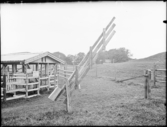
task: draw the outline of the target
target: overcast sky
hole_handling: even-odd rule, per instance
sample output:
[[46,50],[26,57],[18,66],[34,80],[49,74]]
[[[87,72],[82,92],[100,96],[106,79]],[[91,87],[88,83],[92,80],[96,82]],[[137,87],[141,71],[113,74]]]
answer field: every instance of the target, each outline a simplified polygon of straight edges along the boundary
[[103,30],[114,16],[116,18],[114,22],[117,26],[113,29],[117,32],[110,41],[106,48],[106,50],[123,47],[130,50],[133,55],[133,58],[142,58],[146,57],[162,52],[166,51],[166,26],[163,22],[166,18],[166,3],[161,1],[157,2],[153,1],[147,2],[88,2],[82,3],[78,2],[74,3],[61,3],[27,4],[5,4],[1,5],[1,54],[4,54],[18,52],[41,52],[48,51],[52,53],[58,51],[63,53],[66,55],[70,54],[74,55],[80,52],[87,53],[90,46],[92,46],[99,36]]

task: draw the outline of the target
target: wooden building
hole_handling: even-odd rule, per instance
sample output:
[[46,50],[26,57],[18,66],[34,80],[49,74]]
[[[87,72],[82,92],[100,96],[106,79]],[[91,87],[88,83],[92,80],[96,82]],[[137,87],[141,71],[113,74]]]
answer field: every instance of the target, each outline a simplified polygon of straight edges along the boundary
[[40,89],[47,88],[48,90],[51,88],[56,87],[58,80],[56,77],[56,72],[58,64],[59,65],[64,65],[65,63],[64,61],[56,57],[51,53],[47,52],[39,53],[28,53],[24,52],[26,53],[15,53],[3,55],[1,55],[1,79],[5,74],[6,80],[6,86],[4,87],[1,86],[1,97],[4,89],[5,91],[5,100],[10,100],[20,98],[27,98],[35,96],[40,95]]

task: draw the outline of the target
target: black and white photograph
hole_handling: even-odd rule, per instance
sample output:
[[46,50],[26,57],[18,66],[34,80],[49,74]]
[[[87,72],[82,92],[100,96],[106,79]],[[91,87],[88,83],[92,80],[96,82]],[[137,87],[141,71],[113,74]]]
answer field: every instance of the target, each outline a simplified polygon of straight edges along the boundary
[[78,1],[76,2],[68,2],[22,3],[3,3],[0,5],[1,21],[1,126],[166,126],[166,6],[166,2],[162,1],[90,1],[86,2]]

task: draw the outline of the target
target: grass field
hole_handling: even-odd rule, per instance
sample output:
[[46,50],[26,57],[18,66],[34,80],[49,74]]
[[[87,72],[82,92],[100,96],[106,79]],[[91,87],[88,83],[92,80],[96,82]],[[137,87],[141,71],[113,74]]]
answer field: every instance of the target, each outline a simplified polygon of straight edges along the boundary
[[[97,65],[97,77],[96,76],[96,66],[94,65],[92,69],[88,73],[81,83],[81,89],[76,91],[75,92],[72,97],[71,104],[73,111],[71,114],[66,112],[65,104],[62,103],[63,97],[62,95],[58,100],[59,101],[54,102],[48,99],[49,94],[53,91],[46,92],[37,97],[26,99],[13,100],[2,104],[1,113],[1,117],[2,125],[19,125],[17,126],[26,125],[33,125],[31,126],[39,125],[80,125],[158,125],[166,125],[166,107],[163,105],[166,100],[165,83],[158,83],[156,88],[152,88],[151,94],[151,98],[147,100],[144,97],[144,77],[132,80],[126,81],[122,83],[117,83],[108,79],[97,78],[101,76],[105,76],[114,78],[119,79],[123,79],[135,76],[142,75],[145,69],[152,69],[153,65],[153,62],[137,61],[133,61],[131,62]],[[158,68],[165,68],[165,63],[158,63]]]

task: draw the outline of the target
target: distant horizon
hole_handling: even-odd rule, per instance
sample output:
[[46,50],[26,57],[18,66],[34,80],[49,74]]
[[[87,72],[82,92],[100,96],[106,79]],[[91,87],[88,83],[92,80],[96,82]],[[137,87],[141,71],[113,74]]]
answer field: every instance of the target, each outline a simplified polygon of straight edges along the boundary
[[[48,52],[50,51],[44,51],[40,52],[16,52],[4,54],[0,54],[2,55],[5,55],[19,53],[41,53]],[[140,58],[130,58],[133,59],[142,59],[156,55],[162,53],[166,53],[166,51],[162,52],[160,52],[146,57]],[[58,51],[54,51],[56,52],[50,52],[51,53],[59,52],[62,53],[67,57],[69,55],[75,55],[73,54],[69,54],[67,55],[62,52]],[[85,55],[87,54],[86,52]]]

